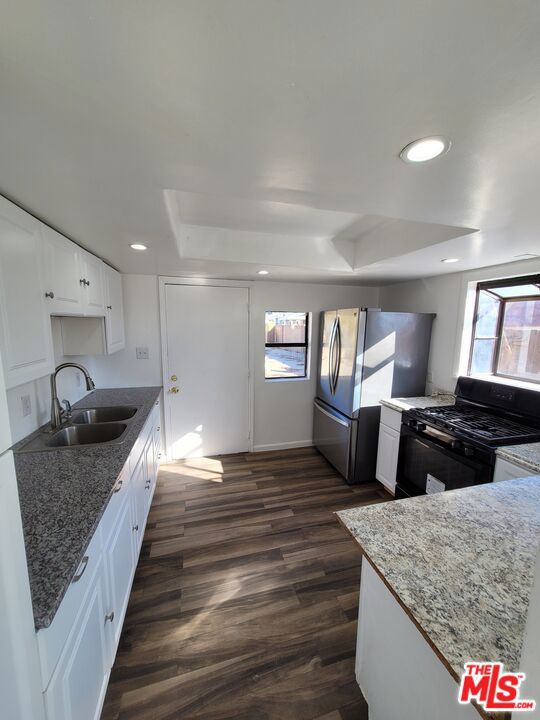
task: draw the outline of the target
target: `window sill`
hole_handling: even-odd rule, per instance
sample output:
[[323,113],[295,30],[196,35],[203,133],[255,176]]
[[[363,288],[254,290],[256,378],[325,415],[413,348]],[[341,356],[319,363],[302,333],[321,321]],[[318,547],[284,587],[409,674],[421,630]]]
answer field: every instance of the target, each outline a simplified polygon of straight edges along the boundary
[[269,383],[271,384],[276,383],[280,383],[285,382],[283,383],[297,382],[306,381],[311,378],[307,377],[293,377],[271,378],[265,378],[265,383]]
[[471,374],[470,377],[476,379],[497,383],[509,386],[531,390],[538,392],[540,392],[540,386],[538,383],[534,383],[523,381],[486,374]]

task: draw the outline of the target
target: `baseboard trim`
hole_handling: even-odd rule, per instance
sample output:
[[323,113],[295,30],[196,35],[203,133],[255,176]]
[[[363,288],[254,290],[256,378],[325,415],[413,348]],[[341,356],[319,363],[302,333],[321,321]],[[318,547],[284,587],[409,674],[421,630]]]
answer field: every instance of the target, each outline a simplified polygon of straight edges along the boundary
[[253,445],[253,452],[261,452],[277,450],[284,449],[291,449],[296,448],[309,447],[313,445],[312,440],[305,440],[303,441],[295,441],[282,443],[278,443],[258,445]]

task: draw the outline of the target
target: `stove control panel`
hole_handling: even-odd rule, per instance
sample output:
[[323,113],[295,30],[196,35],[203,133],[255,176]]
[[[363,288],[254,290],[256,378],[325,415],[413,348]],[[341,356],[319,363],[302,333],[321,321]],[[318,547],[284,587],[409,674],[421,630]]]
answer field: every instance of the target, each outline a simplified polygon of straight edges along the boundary
[[501,401],[509,402],[513,402],[515,399],[515,391],[507,386],[503,386],[491,385],[490,392],[489,391],[490,398]]

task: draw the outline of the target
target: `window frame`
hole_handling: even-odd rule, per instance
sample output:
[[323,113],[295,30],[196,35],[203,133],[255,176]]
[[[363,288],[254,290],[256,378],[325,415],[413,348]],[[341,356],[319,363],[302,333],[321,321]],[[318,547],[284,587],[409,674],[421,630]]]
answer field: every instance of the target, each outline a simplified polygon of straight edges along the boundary
[[[472,376],[472,366],[475,343],[477,339],[495,340],[495,345],[492,357],[490,375],[522,382],[540,384],[540,380],[536,380],[520,376],[503,373],[497,371],[500,357],[502,333],[507,304],[513,302],[540,301],[540,295],[520,296],[504,298],[491,291],[503,287],[512,287],[522,285],[540,285],[540,274],[490,281],[478,282],[476,288],[473,321],[471,338],[467,371],[467,375]],[[476,333],[480,295],[482,291],[487,292],[499,302],[497,321],[494,336],[483,338],[477,338]]]
[[[280,310],[265,310],[265,362],[266,360],[266,349],[279,347],[305,348],[304,363],[304,373],[301,375],[293,375],[277,377],[270,377],[266,376],[266,361],[265,364],[265,375],[264,379],[269,382],[276,381],[284,381],[303,380],[308,378],[309,348],[309,335],[310,311]],[[301,313],[305,315],[305,324],[304,343],[297,342],[293,343],[270,343],[266,342],[266,315],[270,313]]]

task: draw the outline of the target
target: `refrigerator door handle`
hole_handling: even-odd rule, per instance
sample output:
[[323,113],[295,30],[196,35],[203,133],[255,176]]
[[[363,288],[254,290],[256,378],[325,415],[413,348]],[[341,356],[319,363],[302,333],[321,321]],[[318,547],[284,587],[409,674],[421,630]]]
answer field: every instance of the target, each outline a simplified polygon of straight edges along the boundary
[[333,395],[334,393],[334,375],[333,371],[334,359],[334,351],[335,335],[337,324],[336,318],[333,322],[332,327],[330,334],[329,349],[329,370],[328,370],[330,389]]
[[339,378],[339,374],[341,362],[341,354],[342,348],[341,333],[340,320],[338,316],[336,324],[335,340],[335,344],[337,351],[335,358],[334,369],[334,381],[333,385],[334,389],[334,394],[336,389]]
[[325,409],[316,401],[315,402],[316,407],[319,411],[331,419],[344,427],[349,428],[350,426],[350,422],[343,420]]

